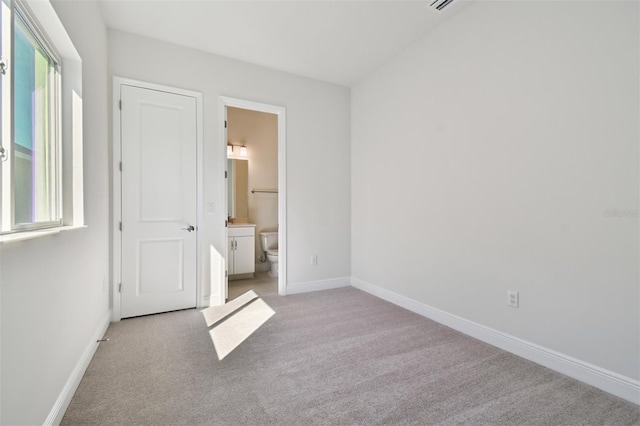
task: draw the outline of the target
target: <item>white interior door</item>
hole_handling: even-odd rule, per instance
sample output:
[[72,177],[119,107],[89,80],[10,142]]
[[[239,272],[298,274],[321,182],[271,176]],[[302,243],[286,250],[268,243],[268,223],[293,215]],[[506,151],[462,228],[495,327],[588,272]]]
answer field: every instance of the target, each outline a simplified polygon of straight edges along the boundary
[[121,85],[122,230],[122,261],[121,318],[130,317],[187,308],[196,307],[197,257],[197,231],[196,227],[197,191],[196,158],[197,138],[196,99],[189,96],[127,85]]

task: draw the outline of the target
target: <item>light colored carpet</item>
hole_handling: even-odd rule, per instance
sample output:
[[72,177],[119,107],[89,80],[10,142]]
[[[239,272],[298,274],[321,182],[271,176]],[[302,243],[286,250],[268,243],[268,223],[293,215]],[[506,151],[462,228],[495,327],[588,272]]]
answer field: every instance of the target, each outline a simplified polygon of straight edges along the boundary
[[99,347],[63,419],[63,424],[176,425],[214,424],[227,425],[299,425],[316,424],[355,425],[398,424],[595,425],[640,424],[640,407],[473,339],[353,288],[333,290],[282,297],[265,295],[262,299],[275,313],[263,325],[223,359],[219,361],[209,332],[243,310],[208,317],[214,324],[208,328],[202,311],[192,310],[128,319],[111,325],[106,335],[110,340]]

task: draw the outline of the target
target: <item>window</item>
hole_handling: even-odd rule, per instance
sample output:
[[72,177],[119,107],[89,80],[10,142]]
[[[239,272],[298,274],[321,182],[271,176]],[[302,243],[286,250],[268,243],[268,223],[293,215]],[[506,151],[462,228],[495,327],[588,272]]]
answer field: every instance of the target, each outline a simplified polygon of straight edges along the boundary
[[59,190],[60,181],[58,163],[59,141],[57,130],[59,126],[58,121],[59,67],[57,63],[44,47],[44,43],[37,36],[32,24],[20,13],[14,15],[13,42],[13,139],[12,143],[13,161],[13,224],[15,228],[54,225],[60,225]]
[[[81,114],[81,61],[49,2],[30,2],[19,0],[0,0],[0,11],[2,59],[0,115],[1,119],[0,160],[1,174],[0,197],[2,204],[0,211],[0,236],[19,232],[68,225],[78,225],[83,216],[77,205],[82,202],[82,194],[74,194],[74,187],[81,191],[82,165],[77,162],[81,148],[81,123],[77,119]],[[59,54],[47,35],[47,30],[54,31],[56,42],[62,44],[63,55]],[[62,75],[62,64],[69,65],[71,77]],[[64,80],[71,91],[65,96],[63,92]],[[73,171],[65,173],[63,163]],[[71,100],[63,103],[65,97]],[[63,132],[65,125],[69,130]]]

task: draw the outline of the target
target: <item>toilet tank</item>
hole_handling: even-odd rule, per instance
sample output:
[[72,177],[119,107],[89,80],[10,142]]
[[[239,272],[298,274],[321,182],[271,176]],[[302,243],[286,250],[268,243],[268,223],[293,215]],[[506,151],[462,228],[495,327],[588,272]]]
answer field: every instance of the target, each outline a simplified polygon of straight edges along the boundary
[[262,250],[265,251],[278,248],[278,231],[264,231],[260,233]]

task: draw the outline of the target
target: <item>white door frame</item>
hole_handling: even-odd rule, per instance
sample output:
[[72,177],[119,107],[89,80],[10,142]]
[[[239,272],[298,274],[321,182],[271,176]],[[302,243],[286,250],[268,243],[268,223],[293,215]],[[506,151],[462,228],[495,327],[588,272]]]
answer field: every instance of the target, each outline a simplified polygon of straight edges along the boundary
[[[203,100],[202,93],[143,81],[113,76],[112,101],[113,140],[112,171],[113,177],[112,208],[113,266],[113,272],[112,293],[113,297],[112,322],[121,320],[121,296],[120,292],[121,274],[121,245],[122,241],[120,228],[122,200],[122,183],[120,170],[121,154],[121,132],[120,99],[121,86],[125,85],[177,94],[196,98],[196,157],[197,178],[196,222],[195,226],[198,231],[201,227],[203,204],[202,190],[203,186],[203,116]],[[201,239],[197,231],[196,236],[196,306],[203,306],[202,295],[201,252]]]
[[[226,116],[226,107],[232,107],[274,114],[277,116],[278,124],[278,230],[279,234],[278,249],[278,261],[279,265],[278,282],[278,294],[284,297],[287,293],[287,249],[287,240],[286,165],[286,109],[283,107],[224,96],[219,96],[219,152],[222,170],[227,170],[227,146],[225,122]],[[220,184],[223,194],[226,194],[226,183],[223,178]],[[222,228],[220,235],[227,235],[228,229],[221,223]],[[224,196],[224,212],[228,211],[228,199]],[[225,288],[220,288],[220,294],[225,294]],[[221,285],[227,286],[226,278]]]

